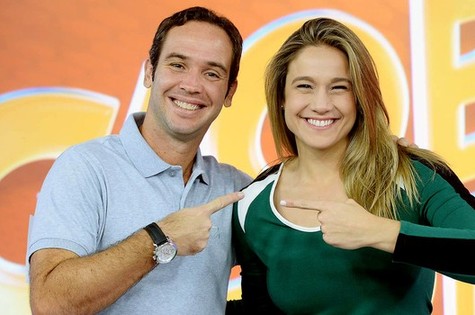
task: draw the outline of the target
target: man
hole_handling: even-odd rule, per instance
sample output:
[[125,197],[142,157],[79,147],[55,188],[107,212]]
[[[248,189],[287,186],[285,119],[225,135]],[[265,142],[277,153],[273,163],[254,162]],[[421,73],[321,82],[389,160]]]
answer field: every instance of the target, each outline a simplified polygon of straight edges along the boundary
[[203,137],[224,106],[229,107],[237,87],[237,77],[242,48],[242,39],[237,29],[229,20],[201,7],[194,7],[177,13],[166,19],[159,25],[145,68],[144,85],[152,90],[147,112],[135,114],[128,118],[119,134],[109,136],[72,147],[59,157],[50,171],[40,192],[36,212],[30,228],[28,255],[30,263],[30,302],[33,314],[80,314],[101,313],[128,314],[224,314],[229,276],[233,261],[231,249],[231,204],[243,197],[238,191],[251,181],[249,177],[231,166],[219,163],[212,157],[200,155],[199,145]]

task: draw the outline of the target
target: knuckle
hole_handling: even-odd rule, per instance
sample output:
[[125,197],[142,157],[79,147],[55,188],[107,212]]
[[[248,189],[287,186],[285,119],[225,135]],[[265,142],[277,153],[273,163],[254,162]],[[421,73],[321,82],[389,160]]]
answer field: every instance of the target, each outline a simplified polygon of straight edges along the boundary
[[222,199],[223,198],[221,198],[217,200],[216,209],[220,209],[224,207],[225,203]]

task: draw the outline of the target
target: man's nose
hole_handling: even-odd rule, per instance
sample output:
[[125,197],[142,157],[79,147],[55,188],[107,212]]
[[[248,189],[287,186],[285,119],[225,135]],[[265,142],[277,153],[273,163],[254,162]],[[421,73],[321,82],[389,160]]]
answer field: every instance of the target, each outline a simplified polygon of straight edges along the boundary
[[198,71],[192,70],[183,75],[181,79],[180,86],[180,88],[188,92],[189,93],[200,93],[203,87],[202,80],[203,80],[202,75]]

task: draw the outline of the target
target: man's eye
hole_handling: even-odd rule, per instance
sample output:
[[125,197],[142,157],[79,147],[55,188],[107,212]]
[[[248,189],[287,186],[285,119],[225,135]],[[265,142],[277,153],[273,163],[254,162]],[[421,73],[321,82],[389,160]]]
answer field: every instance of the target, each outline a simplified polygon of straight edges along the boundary
[[212,71],[208,72],[206,72],[206,76],[207,76],[212,79],[218,79],[222,77],[217,73]]
[[174,68],[181,69],[183,68],[183,65],[181,64],[176,63],[173,63],[169,65]]

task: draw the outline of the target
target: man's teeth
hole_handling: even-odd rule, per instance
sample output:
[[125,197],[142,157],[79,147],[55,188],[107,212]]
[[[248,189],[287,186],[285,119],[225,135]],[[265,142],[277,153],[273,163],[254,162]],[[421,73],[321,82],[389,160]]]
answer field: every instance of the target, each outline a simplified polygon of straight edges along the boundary
[[333,119],[325,120],[307,119],[308,122],[313,125],[319,127],[324,127],[329,125],[333,123],[334,121]]
[[196,110],[200,108],[200,106],[196,105],[181,101],[175,100],[174,103],[179,107],[188,110]]

